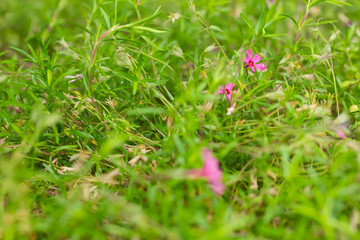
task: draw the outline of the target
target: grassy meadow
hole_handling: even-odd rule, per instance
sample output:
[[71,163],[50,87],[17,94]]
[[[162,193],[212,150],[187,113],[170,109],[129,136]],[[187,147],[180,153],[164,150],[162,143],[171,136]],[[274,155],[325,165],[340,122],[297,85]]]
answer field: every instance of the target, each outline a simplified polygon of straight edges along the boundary
[[360,239],[360,16],[360,0],[88,0],[0,0],[0,239],[132,239],[191,239],[217,240],[228,239]]

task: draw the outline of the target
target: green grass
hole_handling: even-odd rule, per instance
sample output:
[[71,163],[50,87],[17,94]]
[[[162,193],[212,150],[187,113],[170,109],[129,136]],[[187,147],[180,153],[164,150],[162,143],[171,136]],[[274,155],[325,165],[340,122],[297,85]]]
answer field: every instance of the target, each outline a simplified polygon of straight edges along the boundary
[[[1,0],[0,8],[0,239],[290,239],[359,239],[360,209],[360,133],[359,128],[360,74],[360,35],[359,0],[340,1],[336,0],[272,1],[216,0],[181,1],[173,0],[143,0],[107,0],[80,1],[60,0]],[[200,151],[209,147],[220,162],[226,191],[222,197],[214,194],[206,180],[190,178],[186,171],[202,167]],[[267,71],[253,73],[243,65],[247,48],[260,55]],[[227,114],[229,105],[224,96],[214,94],[224,85],[231,82],[236,84],[232,100],[235,105],[232,114]],[[339,129],[348,136],[343,140],[336,134]]]

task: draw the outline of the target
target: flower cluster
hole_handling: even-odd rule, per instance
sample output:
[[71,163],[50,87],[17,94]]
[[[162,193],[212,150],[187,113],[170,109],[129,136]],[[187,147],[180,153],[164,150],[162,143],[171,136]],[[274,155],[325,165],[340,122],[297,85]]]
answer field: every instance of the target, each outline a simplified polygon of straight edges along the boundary
[[[219,195],[223,195],[225,191],[225,186],[222,182],[222,172],[219,166],[219,162],[213,155],[210,149],[206,148],[202,150],[201,155],[204,162],[202,169],[193,169],[188,171],[188,175],[193,178],[205,178],[208,182],[212,189],[215,194]],[[262,63],[257,64],[261,59],[260,55],[254,54],[249,50],[246,51],[247,57],[243,60],[247,65],[244,67],[250,67],[255,74],[256,70],[265,71],[265,65]],[[214,93],[217,94],[221,94],[225,95],[227,100],[229,103],[230,107],[228,110],[228,115],[234,111],[234,105],[231,104],[231,100],[236,90],[232,90],[236,85],[233,83],[229,83],[224,86],[221,86],[220,90]]]
[[[247,58],[246,57],[243,61],[247,64],[243,67],[248,68],[249,66],[254,73],[256,72],[256,69],[260,71],[265,71],[265,65],[262,63],[257,64],[261,59],[261,58],[258,54],[254,54],[254,57],[251,50],[246,50]],[[230,107],[232,106],[231,104],[231,100],[233,93],[235,93],[237,91],[232,89],[236,86],[235,85],[234,83],[229,83],[224,86],[221,86],[220,90],[215,93],[216,95],[218,94],[222,94],[226,95],[226,97],[229,103]]]

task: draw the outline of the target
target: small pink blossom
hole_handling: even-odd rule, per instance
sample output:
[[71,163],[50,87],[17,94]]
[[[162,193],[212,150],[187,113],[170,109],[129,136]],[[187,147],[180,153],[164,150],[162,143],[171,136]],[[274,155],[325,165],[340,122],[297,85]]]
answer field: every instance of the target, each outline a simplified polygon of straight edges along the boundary
[[350,133],[348,129],[349,125],[349,116],[345,114],[340,114],[336,119],[332,121],[331,127],[332,129],[340,139],[346,139],[348,134]]
[[271,6],[271,5],[275,4],[275,0],[267,0],[266,2],[269,9]]
[[247,64],[245,67],[250,67],[253,72],[255,72],[255,69],[262,70],[260,71],[265,71],[265,65],[263,63],[257,64],[261,59],[261,57],[259,55],[255,54],[252,58],[253,54],[251,50],[246,50],[247,58],[246,57],[243,61]]
[[340,130],[336,130],[336,133],[340,139],[345,139],[346,137],[345,133],[344,132]]
[[224,87],[223,85],[221,88],[218,92],[214,93],[217,94],[226,94],[226,96],[230,104],[232,93],[236,91],[232,91],[233,87],[234,89],[235,84],[233,83],[229,83]]
[[223,195],[225,191],[225,187],[221,180],[222,178],[222,172],[219,166],[219,162],[218,161],[213,155],[210,149],[206,148],[204,149],[203,149],[201,154],[204,161],[203,167],[200,169],[196,169],[190,170],[189,174],[194,177],[206,178],[212,189],[215,194],[219,195]]
[[75,80],[83,79],[83,75],[82,74],[78,74],[75,76],[65,76],[65,78],[69,79],[73,79],[71,80],[67,81],[70,83],[77,81]]

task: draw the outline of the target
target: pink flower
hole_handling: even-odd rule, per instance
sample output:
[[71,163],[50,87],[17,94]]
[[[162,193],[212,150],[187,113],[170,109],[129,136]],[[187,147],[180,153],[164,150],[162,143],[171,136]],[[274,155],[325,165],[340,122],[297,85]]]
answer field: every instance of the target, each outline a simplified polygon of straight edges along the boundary
[[77,81],[75,80],[83,79],[83,75],[82,74],[78,74],[75,76],[65,76],[65,78],[69,79],[73,79],[71,80],[67,81],[70,83]]
[[219,167],[219,163],[217,159],[213,156],[211,150],[207,148],[206,148],[202,150],[202,154],[201,154],[204,161],[203,167],[200,169],[196,169],[190,170],[189,174],[195,177],[197,177],[206,178],[211,187],[215,194],[219,195],[223,195],[225,191],[225,187],[223,183],[221,182],[222,176],[222,172],[220,168]]
[[267,0],[266,2],[268,6],[269,9],[271,6],[271,5],[275,4],[275,0]]
[[340,130],[336,130],[336,133],[340,139],[345,139],[346,137],[345,133],[344,132]]
[[220,90],[214,94],[226,94],[226,96],[230,104],[230,102],[232,93],[236,91],[232,91],[232,90],[235,85],[234,83],[230,83],[226,84],[225,89],[223,85]]
[[243,61],[248,64],[244,67],[250,67],[253,72],[255,72],[255,68],[262,71],[265,71],[265,67],[263,63],[257,64],[261,59],[261,57],[259,55],[255,54],[253,58],[252,55],[254,54],[250,51],[252,50],[246,50],[247,58],[246,57]]

